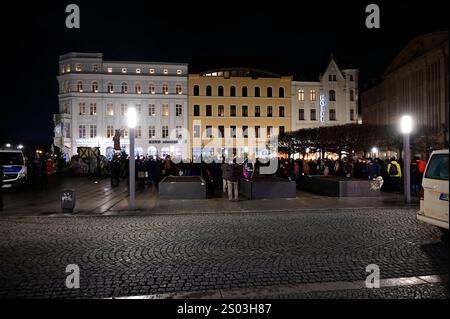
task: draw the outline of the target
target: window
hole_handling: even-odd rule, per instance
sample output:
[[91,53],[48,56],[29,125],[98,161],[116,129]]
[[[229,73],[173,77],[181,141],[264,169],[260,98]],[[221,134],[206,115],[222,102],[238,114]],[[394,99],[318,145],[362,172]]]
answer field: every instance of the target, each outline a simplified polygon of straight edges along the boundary
[[127,68],[122,68],[122,73],[127,73]]
[[248,106],[246,105],[242,105],[242,115],[243,117],[247,117],[248,115]]
[[182,131],[182,126],[176,126],[176,138],[180,139],[183,138]]
[[85,104],[84,102],[80,102],[79,105],[79,115],[85,115],[86,113],[86,109]]
[[111,138],[114,137],[115,133],[114,135],[114,130],[113,125],[107,125],[107,130],[106,134],[107,138]]
[[248,138],[248,126],[242,126],[242,134],[243,138]]
[[128,92],[128,87],[126,82],[123,82],[121,85],[121,93],[125,94],[126,93]]
[[267,126],[266,134],[267,138],[268,138],[272,137],[273,131],[273,127],[271,126]]
[[310,101],[316,101],[316,90],[312,89],[310,91]]
[[167,75],[169,73],[168,69],[164,69],[163,72],[164,75]]
[[206,116],[212,116],[212,105],[206,105]]
[[83,92],[83,83],[80,81],[78,81],[77,84],[77,91],[81,93]]
[[255,138],[260,138],[260,126],[255,126]]
[[178,116],[182,116],[182,105],[180,104],[176,104],[176,114],[177,118]]
[[268,87],[267,90],[267,97],[272,97],[273,96],[273,92],[272,87]]
[[336,81],[336,75],[332,74],[334,75],[330,74],[329,75],[329,81]]
[[68,65],[66,67],[66,73],[70,73],[71,71],[71,67],[72,66]]
[[354,91],[352,88],[350,91],[350,101],[354,101],[355,100]]
[[200,90],[198,85],[194,85],[193,89],[194,95],[195,96],[199,96],[199,92]]
[[273,110],[272,106],[267,106],[267,117],[272,117],[273,115]]
[[139,74],[141,73],[141,69],[140,68],[136,68],[136,73]]
[[285,132],[285,126],[279,126],[279,135],[283,135]]
[[224,105],[218,105],[218,115],[219,117],[223,117],[224,115]]
[[61,113],[65,114],[69,114],[71,113],[70,111],[70,107],[68,102],[64,102],[62,108]]
[[299,120],[305,120],[305,114],[304,109],[299,109]]
[[112,82],[108,82],[107,86],[109,94],[110,93],[114,93],[114,87]]
[[107,103],[107,108],[106,112],[107,116],[114,116],[114,108],[113,103]]
[[425,178],[432,179],[443,180],[448,181],[449,177],[449,155],[447,154],[436,154],[431,157],[431,158],[428,164],[428,166],[425,174]]
[[336,119],[336,111],[334,109],[330,109],[329,112],[329,120],[331,121],[335,121]]
[[152,82],[150,85],[149,83],[149,94],[154,94],[156,93],[155,86]]
[[334,90],[330,90],[329,93],[329,101],[336,101],[335,91]]
[[219,86],[218,89],[218,96],[224,96],[224,87],[223,86]]
[[230,115],[231,117],[235,117],[236,115],[236,105],[230,105]]
[[242,97],[247,97],[248,95],[248,88],[245,86],[243,86],[242,89]]
[[284,106],[280,106],[279,109],[279,117],[285,117],[285,110]]
[[165,117],[169,116],[169,105],[167,104],[162,104],[162,116],[166,116]]
[[206,125],[206,138],[211,138],[213,137],[212,132],[212,126],[210,125]]
[[200,116],[200,105],[194,105],[194,116]]
[[141,85],[140,83],[136,83],[135,86],[135,93],[137,94],[141,94],[142,90],[141,92]]
[[350,75],[349,79],[350,81],[354,81],[354,76],[352,75]]
[[85,139],[86,137],[86,126],[84,125],[79,125],[79,138],[81,139]]
[[298,100],[300,101],[304,101],[305,99],[304,92],[305,94],[304,90],[298,90]]
[[82,65],[78,63],[77,62],[76,66],[75,70],[76,68],[76,72],[81,72],[82,70]]
[[98,72],[99,70],[99,65],[97,64],[93,64],[92,67],[93,72]]
[[156,138],[156,132],[155,127],[156,126],[152,125],[150,126],[149,127],[149,138]]
[[93,82],[92,85],[92,92],[97,93],[98,93],[98,82]]
[[222,138],[225,136],[224,133],[224,127],[223,125],[219,125],[218,128],[219,136],[217,137]]
[[91,103],[90,106],[90,115],[97,115],[97,112],[96,103]]
[[149,69],[149,73],[152,74],[156,73],[155,72],[155,69]]
[[179,84],[177,84],[176,87],[176,94],[181,95],[182,93],[182,86]]
[[96,138],[97,136],[97,126],[95,125],[90,125],[90,138]]
[[108,73],[112,73],[113,72],[113,68],[112,67],[108,67],[107,70]]
[[316,119],[316,109],[311,109],[310,112],[310,119],[311,121],[315,121]]
[[169,94],[169,89],[168,84],[163,84],[162,89],[163,94]]
[[163,125],[162,128],[162,138],[168,138],[169,134],[169,129],[167,125]]
[[235,86],[231,86],[230,89],[230,95],[231,97],[235,97],[236,95],[236,88]]
[[142,133],[141,126],[136,126],[135,131],[135,138],[140,138],[142,137]]
[[200,138],[200,125],[194,125],[194,133],[193,131],[194,138]]
[[260,97],[260,87],[255,87],[254,92],[254,96],[256,97]]
[[207,87],[206,85],[206,96],[212,96],[212,88],[209,84]]
[[255,106],[255,117],[260,117],[260,106]]
[[135,106],[136,112],[139,116],[140,114],[141,116],[142,110],[141,104],[137,104]]
[[182,75],[182,70],[180,69],[177,70],[177,75]]
[[351,109],[350,112],[350,120],[353,121],[355,120],[355,113],[353,109]]
[[280,98],[284,98],[285,94],[285,91],[283,87],[280,87],[279,90],[279,96]]
[[121,107],[120,112],[121,116],[125,116],[127,112],[127,104],[121,104]]
[[149,116],[156,116],[156,109],[155,104],[149,104],[149,113],[148,111]]
[[236,138],[236,126],[230,126],[230,137],[232,138]]

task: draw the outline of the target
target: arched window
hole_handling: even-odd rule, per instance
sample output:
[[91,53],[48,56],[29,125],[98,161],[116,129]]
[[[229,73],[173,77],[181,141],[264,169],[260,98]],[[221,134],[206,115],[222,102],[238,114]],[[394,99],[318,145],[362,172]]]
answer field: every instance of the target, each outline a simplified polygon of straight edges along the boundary
[[176,94],[181,95],[182,93],[182,88],[181,84],[177,84],[176,87]]
[[268,87],[267,90],[267,97],[272,97],[273,96],[273,92],[272,87]]
[[254,94],[255,97],[260,97],[260,87],[255,87]]
[[128,91],[128,87],[126,82],[122,82],[121,87],[121,93],[127,93]]
[[243,86],[242,89],[242,97],[247,97],[248,95],[248,88],[245,86]]
[[154,94],[156,93],[155,89],[155,85],[152,83],[150,83],[149,86],[149,94]]
[[335,91],[334,90],[330,90],[329,93],[329,101],[336,101]]
[[80,81],[78,81],[77,84],[77,92],[83,92],[83,83]]
[[285,92],[283,87],[280,87],[279,90],[279,96],[280,98],[284,98]]
[[137,94],[141,94],[142,90],[141,92],[141,87],[140,83],[136,83],[135,86],[135,93]]
[[231,86],[230,89],[230,96],[235,97],[236,95],[236,88],[235,86]]
[[352,88],[350,91],[350,101],[354,101],[355,100],[354,91]]
[[224,87],[223,86],[219,86],[218,89],[218,96],[224,96]]
[[163,84],[162,89],[163,94],[169,94],[169,89],[168,84],[164,83],[166,84]]
[[114,89],[113,84],[112,82],[108,82],[107,87],[109,93],[114,93]]
[[98,93],[98,82],[92,82],[92,92],[97,93]]
[[212,88],[209,84],[207,87],[206,85],[206,96],[212,96]]
[[194,96],[199,96],[199,90],[200,92],[199,87],[198,85],[194,85],[193,89],[194,93]]

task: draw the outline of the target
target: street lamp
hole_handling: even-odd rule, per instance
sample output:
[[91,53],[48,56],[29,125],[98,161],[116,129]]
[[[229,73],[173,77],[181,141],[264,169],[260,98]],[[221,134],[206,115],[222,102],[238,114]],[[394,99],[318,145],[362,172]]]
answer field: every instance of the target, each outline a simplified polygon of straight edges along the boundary
[[412,117],[408,115],[404,115],[401,119],[400,124],[400,128],[403,135],[403,139],[404,161],[404,194],[406,203],[411,203],[410,175],[410,134],[413,128],[413,122]]
[[17,149],[22,150],[24,148],[23,145],[18,145]]
[[5,146],[7,147],[5,148],[10,148],[11,146],[10,142],[9,144],[8,142]]
[[373,155],[374,156],[378,156],[375,154],[378,154],[378,149],[375,147],[373,147],[371,151]]
[[129,170],[129,210],[135,210],[135,156],[134,152],[135,134],[135,129],[137,122],[137,116],[135,107],[130,107],[127,111],[127,124],[130,130],[129,132],[130,136],[130,141],[129,145],[130,149]]

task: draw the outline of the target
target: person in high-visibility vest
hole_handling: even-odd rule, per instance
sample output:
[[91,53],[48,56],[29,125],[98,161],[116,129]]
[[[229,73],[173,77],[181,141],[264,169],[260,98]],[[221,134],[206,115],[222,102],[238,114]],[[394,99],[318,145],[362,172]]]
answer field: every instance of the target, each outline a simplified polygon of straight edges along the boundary
[[389,162],[388,166],[387,167],[387,171],[389,178],[390,184],[393,191],[397,191],[397,192],[401,191],[401,182],[402,174],[400,164],[397,162],[395,157],[392,157]]

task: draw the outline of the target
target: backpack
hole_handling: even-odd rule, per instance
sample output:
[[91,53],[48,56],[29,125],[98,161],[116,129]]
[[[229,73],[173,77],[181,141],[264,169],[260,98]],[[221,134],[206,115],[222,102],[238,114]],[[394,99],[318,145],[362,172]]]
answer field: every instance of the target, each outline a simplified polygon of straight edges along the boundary
[[396,165],[392,163],[391,163],[388,174],[392,176],[398,175],[398,170],[397,165]]

